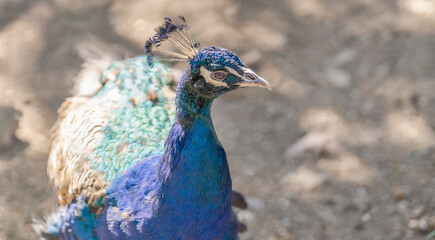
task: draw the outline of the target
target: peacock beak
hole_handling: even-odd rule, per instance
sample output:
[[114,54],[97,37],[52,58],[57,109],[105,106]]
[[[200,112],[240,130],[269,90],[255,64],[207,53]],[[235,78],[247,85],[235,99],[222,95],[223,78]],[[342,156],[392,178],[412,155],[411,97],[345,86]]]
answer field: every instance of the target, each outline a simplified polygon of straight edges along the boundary
[[260,77],[254,72],[251,70],[247,68],[244,68],[244,74],[242,78],[241,79],[242,81],[237,84],[241,87],[251,87],[249,86],[256,87],[265,88],[269,90],[273,90],[272,89],[269,83],[264,79]]

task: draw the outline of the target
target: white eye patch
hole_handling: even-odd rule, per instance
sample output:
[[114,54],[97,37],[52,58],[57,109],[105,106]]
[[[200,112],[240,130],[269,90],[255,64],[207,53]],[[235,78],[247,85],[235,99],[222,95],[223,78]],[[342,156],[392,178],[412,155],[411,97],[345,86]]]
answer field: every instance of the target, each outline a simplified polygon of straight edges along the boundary
[[227,67],[225,67],[226,70],[232,74],[241,78],[243,78],[243,76],[238,73],[238,72],[231,68]]
[[202,66],[200,68],[200,72],[201,74],[204,78],[206,82],[215,86],[221,86],[228,87],[226,83],[222,81],[217,81],[211,78],[210,76],[212,72],[208,70]]

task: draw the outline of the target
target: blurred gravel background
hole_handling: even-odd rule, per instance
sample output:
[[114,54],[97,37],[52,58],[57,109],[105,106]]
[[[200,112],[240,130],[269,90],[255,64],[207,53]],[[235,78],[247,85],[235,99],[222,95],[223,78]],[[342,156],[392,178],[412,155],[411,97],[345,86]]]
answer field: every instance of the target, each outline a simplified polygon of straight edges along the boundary
[[73,47],[91,34],[108,43],[120,45],[137,54],[142,54],[145,40],[166,16],[184,15],[192,27],[192,33],[202,46],[215,45],[228,48],[237,53],[246,63],[272,84],[273,92],[254,89],[236,91],[217,100],[213,107],[214,122],[230,162],[234,188],[247,196],[250,208],[237,214],[248,224],[248,232],[241,235],[242,239],[256,239],[357,240],[422,239],[435,228],[435,0],[268,0],[179,1],[157,0],[152,1],[114,0],[0,0],[0,239],[36,239],[30,225],[32,216],[43,216],[54,208],[55,202],[45,171],[49,143],[49,130],[56,118],[56,110],[67,96],[82,62]]

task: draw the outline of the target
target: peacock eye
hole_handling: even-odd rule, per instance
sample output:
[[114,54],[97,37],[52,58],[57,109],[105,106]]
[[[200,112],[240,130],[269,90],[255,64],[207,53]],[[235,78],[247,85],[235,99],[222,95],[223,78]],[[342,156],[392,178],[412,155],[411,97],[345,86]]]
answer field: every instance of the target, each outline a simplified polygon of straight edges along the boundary
[[229,73],[223,70],[218,70],[216,71],[215,71],[211,73],[211,77],[215,80],[221,81],[225,79],[228,74]]

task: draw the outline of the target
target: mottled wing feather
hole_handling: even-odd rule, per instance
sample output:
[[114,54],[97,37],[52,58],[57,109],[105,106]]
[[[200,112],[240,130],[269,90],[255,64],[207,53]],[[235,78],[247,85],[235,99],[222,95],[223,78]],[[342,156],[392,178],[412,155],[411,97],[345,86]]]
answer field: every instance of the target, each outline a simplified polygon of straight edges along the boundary
[[[90,191],[97,190],[105,187],[106,183],[102,179],[101,174],[93,173],[87,164],[88,156],[91,155],[103,137],[102,129],[107,123],[114,104],[102,104],[101,99],[90,99],[82,97],[67,98],[59,110],[59,117],[57,122],[53,128],[52,137],[53,141],[47,167],[49,179],[58,192],[59,202],[61,204],[71,203],[77,192],[85,191],[89,188]],[[92,186],[86,181],[92,179]]]
[[167,68],[160,64],[156,64],[153,68],[148,68],[145,57],[138,57],[121,61],[116,61],[103,73],[100,79],[103,87],[92,97],[76,97],[68,98],[62,105],[58,112],[59,116],[52,133],[53,140],[48,163],[48,174],[51,182],[58,193],[59,203],[63,205],[71,203],[77,196],[84,195],[88,203],[92,206],[98,205],[110,181],[119,176],[127,169],[146,157],[163,152],[164,142],[169,132],[175,111],[174,100],[175,93],[171,89],[172,77]]

